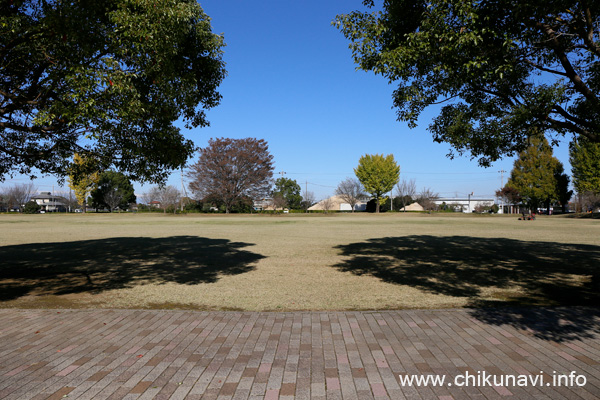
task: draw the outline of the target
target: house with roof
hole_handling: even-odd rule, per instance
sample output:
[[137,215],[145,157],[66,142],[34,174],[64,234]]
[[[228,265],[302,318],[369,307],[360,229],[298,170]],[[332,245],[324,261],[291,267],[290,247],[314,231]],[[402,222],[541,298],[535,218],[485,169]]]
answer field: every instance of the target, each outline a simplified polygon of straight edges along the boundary
[[47,212],[65,212],[68,210],[66,205],[67,201],[64,197],[56,195],[52,195],[51,192],[40,192],[40,194],[32,196],[31,200],[36,202],[40,207],[40,211]]
[[[322,200],[309,208],[308,207],[308,211],[352,211],[351,205],[344,200],[343,200],[341,196],[336,195]],[[364,201],[360,201],[354,206],[354,211],[365,211],[367,203]]]

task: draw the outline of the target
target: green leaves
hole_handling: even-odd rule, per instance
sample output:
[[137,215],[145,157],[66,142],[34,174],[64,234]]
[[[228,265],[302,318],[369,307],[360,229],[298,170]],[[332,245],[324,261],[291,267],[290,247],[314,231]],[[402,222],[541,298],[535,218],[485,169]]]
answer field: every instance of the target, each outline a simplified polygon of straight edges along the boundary
[[600,143],[592,143],[582,138],[571,141],[570,147],[570,161],[572,168],[574,185],[578,193],[582,194],[588,192],[595,194],[600,194]]
[[564,166],[552,154],[552,149],[545,138],[532,138],[529,146],[524,151],[519,154],[519,158],[515,162],[507,186],[516,189],[523,199],[533,211],[543,203],[548,203],[556,201],[566,204],[571,196],[572,193],[568,191],[569,178],[564,172]]
[[[441,113],[429,126],[435,141],[449,143],[453,149],[450,154],[469,154],[485,167],[500,158],[526,149],[528,137],[553,131],[559,134],[573,133],[596,142],[600,141],[600,43],[597,28],[600,21],[600,9],[581,2],[569,1],[547,1],[519,2],[512,0],[477,2],[457,0],[384,0],[380,12],[356,12],[337,16],[335,23],[348,39],[355,63],[362,69],[383,75],[389,82],[398,85],[393,97],[394,106],[398,109],[398,119],[414,127],[422,111],[431,105],[445,103]],[[373,1],[364,4],[374,6]]]
[[64,177],[73,152],[89,152],[101,163],[102,169],[113,167],[126,173],[134,180],[160,182],[173,170],[182,166],[194,151],[194,144],[183,137],[175,122],[181,118],[187,128],[206,126],[205,110],[218,105],[220,96],[216,89],[226,74],[222,58],[223,38],[212,33],[208,17],[195,0],[135,0],[98,2],[85,0],[74,2],[27,0],[0,9],[2,16],[0,28],[0,137],[0,177],[16,172],[28,173],[34,168]]
[[377,201],[377,212],[379,212],[379,205],[381,201],[387,200],[383,195],[392,190],[394,186],[399,180],[400,168],[394,159],[393,155],[384,156],[379,154],[371,155],[366,154],[360,158],[358,167],[353,170],[366,191],[373,196]]

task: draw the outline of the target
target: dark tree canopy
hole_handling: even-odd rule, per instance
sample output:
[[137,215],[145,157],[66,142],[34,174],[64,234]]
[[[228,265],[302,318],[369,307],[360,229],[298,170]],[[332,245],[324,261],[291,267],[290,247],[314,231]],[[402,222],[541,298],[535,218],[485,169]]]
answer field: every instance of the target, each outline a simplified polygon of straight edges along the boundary
[[280,196],[285,200],[285,205],[291,209],[300,209],[302,201],[301,188],[298,183],[294,180],[283,177],[279,177],[275,182],[275,187],[272,193],[273,197]]
[[187,175],[191,181],[189,186],[199,199],[211,196],[220,200],[225,205],[226,213],[230,212],[232,206],[245,197],[255,200],[266,196],[271,191],[273,171],[273,156],[269,153],[267,142],[261,139],[250,138],[240,139],[218,138],[209,140],[208,146],[199,150],[200,154],[199,160],[195,164],[191,165]]
[[131,182],[123,173],[112,171],[105,171],[100,174],[97,186],[90,194],[92,206],[96,208],[108,208],[111,212],[116,208],[123,209],[127,209],[129,204],[136,202],[136,197],[134,193],[134,188]]
[[559,202],[565,206],[573,193],[568,190],[569,182],[569,178],[564,172],[564,168],[561,162],[552,155],[552,149],[545,139],[533,139],[528,147],[520,153],[518,158],[515,162],[507,186],[514,188],[519,194],[524,202],[534,211],[539,207],[545,204],[548,209],[552,202]]
[[174,123],[183,119],[186,128],[207,126],[204,110],[218,105],[221,95],[215,90],[225,76],[222,54],[223,38],[211,32],[210,20],[195,0],[132,1],[98,0],[64,1],[50,0],[1,1],[0,10],[0,167],[0,180],[15,173],[34,174],[37,168],[43,173],[65,177],[74,152],[98,160],[101,171],[112,167],[125,173],[134,180],[156,182],[163,181],[171,170],[181,167],[194,152],[193,142],[185,139]]
[[570,146],[570,163],[572,167],[574,185],[577,191],[581,194],[588,192],[595,194],[600,194],[600,143],[593,143],[583,138],[571,142]]
[[[513,155],[527,148],[529,137],[546,135],[551,140],[568,133],[584,137],[593,142],[600,142],[600,27],[600,6],[594,1],[554,0],[519,1],[515,0],[491,0],[475,1],[453,0],[384,0],[380,11],[371,13],[358,11],[337,16],[336,24],[350,41],[354,59],[361,69],[381,75],[399,86],[394,93],[394,104],[398,111],[398,119],[414,127],[420,114],[429,106],[442,103],[441,111],[429,127],[435,141],[449,143],[453,149],[449,155],[467,153],[484,167],[506,155]],[[375,8],[375,0],[365,0],[365,5]]]

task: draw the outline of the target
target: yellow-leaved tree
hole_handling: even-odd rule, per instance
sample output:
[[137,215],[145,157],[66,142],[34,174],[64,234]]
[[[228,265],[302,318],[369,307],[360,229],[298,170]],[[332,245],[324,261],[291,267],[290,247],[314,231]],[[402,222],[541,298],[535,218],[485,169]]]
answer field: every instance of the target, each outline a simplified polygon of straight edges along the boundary
[[68,184],[75,194],[78,201],[82,206],[84,212],[86,212],[86,204],[87,198],[98,183],[100,174],[97,168],[95,160],[90,157],[83,156],[77,153],[75,153],[73,157],[73,162],[68,177]]

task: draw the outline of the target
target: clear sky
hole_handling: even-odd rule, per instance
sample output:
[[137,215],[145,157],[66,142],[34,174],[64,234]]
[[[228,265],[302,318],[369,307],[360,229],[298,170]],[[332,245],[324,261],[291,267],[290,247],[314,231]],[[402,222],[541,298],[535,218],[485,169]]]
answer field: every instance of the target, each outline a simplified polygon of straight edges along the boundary
[[[207,112],[211,127],[183,132],[200,147],[205,147],[209,138],[224,137],[238,138],[253,137],[266,140],[275,162],[275,178],[282,172],[321,199],[333,194],[338,183],[347,177],[353,177],[360,156],[367,154],[392,154],[401,167],[401,179],[415,179],[418,191],[427,186],[444,197],[465,196],[473,191],[475,197],[491,197],[501,185],[500,170],[504,170],[504,184],[515,159],[505,159],[489,168],[481,168],[467,157],[448,159],[449,145],[434,143],[427,129],[430,120],[437,115],[437,109],[425,110],[416,129],[409,129],[406,123],[398,122],[392,104],[392,93],[395,87],[380,76],[356,70],[346,38],[331,23],[337,14],[363,9],[361,0],[302,1],[264,0],[253,2],[243,0],[206,0],[199,3],[212,20],[213,31],[224,35],[226,44],[224,58],[228,74],[219,90],[223,97],[221,105]],[[568,137],[554,152],[568,173]],[[51,177],[35,180],[40,190],[50,191],[55,182]],[[181,175],[177,172],[167,182],[181,189]],[[136,195],[150,189],[135,183]],[[11,182],[23,182],[27,180],[19,179]]]

